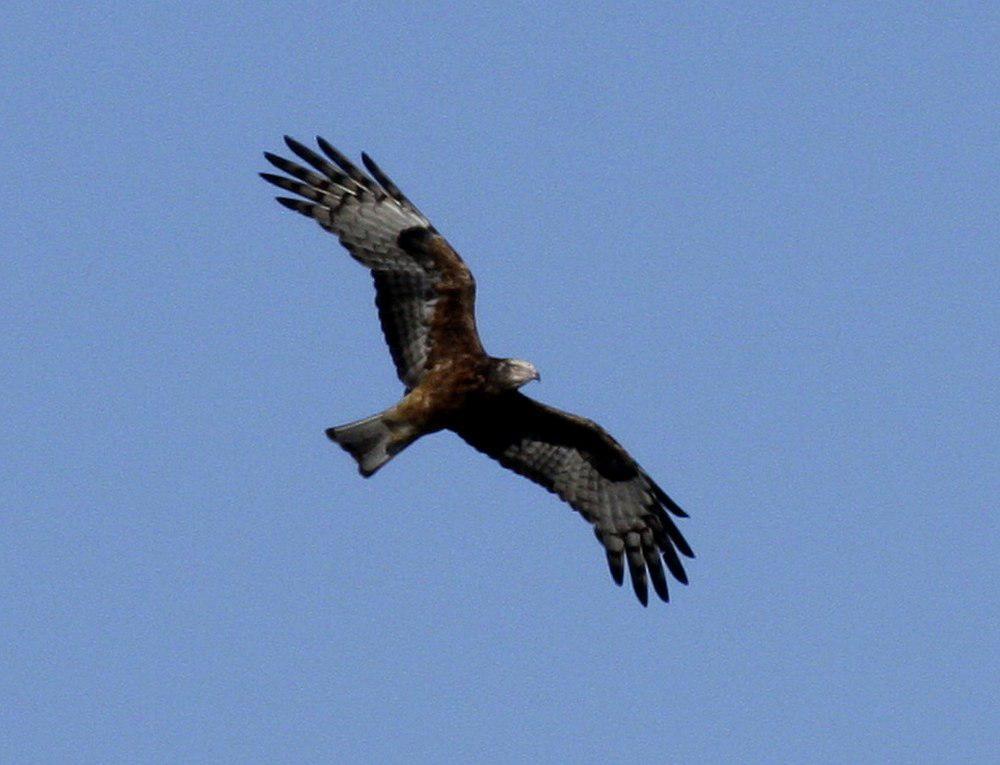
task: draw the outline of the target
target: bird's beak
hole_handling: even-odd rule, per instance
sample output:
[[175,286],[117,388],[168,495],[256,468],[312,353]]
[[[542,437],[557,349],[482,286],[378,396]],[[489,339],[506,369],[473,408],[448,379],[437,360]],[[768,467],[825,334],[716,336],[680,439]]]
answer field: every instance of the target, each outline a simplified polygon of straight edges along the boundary
[[541,382],[541,378],[540,374],[536,369],[533,379],[536,381]]

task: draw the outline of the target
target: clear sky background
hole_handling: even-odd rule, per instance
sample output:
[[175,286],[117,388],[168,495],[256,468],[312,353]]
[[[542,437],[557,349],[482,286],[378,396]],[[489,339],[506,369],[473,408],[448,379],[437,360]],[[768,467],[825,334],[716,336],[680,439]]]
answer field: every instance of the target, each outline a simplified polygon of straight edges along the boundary
[[[1000,12],[993,3],[789,5],[510,3],[472,10],[465,4],[97,4],[8,4],[0,37],[2,455],[0,762],[81,762],[982,762],[1000,760],[998,556],[998,253],[1000,249]],[[567,506],[444,433],[425,439],[367,482],[322,429],[385,409],[401,394],[377,325],[369,276],[320,228],[278,206],[256,174],[287,132],[308,141],[319,132],[353,157],[367,149],[462,253],[479,280],[479,329],[490,352],[532,359],[544,376],[529,394],[602,422],[691,514],[681,527],[699,555],[670,603],[640,607],[629,590],[614,587],[591,531]]]

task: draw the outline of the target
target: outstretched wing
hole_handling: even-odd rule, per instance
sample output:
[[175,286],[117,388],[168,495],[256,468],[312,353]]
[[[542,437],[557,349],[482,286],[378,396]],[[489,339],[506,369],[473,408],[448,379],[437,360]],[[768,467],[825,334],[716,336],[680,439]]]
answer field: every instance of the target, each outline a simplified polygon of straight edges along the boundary
[[342,245],[372,272],[381,326],[400,379],[408,389],[415,388],[425,373],[444,357],[466,353],[484,354],[474,320],[475,282],[467,266],[421,212],[403,195],[392,181],[366,154],[361,155],[371,178],[322,138],[316,138],[324,157],[286,135],[285,142],[290,150],[307,164],[308,168],[266,151],[265,159],[291,177],[261,172],[263,179],[302,198],[276,197],[281,204],[317,221],[323,228],[337,235]]
[[472,446],[499,461],[504,466],[558,494],[594,526],[595,535],[605,548],[612,577],[621,586],[627,561],[635,594],[645,606],[648,600],[647,572],[660,599],[668,601],[668,589],[661,559],[676,579],[686,585],[688,579],[677,553],[693,559],[693,552],[670,516],[687,517],[683,511],[609,434],[594,422],[542,404],[515,391],[469,407],[452,429]]

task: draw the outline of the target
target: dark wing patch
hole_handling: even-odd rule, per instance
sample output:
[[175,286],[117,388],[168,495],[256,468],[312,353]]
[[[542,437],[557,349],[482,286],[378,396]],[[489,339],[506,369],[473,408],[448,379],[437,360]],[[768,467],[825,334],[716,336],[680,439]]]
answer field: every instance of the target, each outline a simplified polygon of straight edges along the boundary
[[[376,303],[382,329],[399,377],[408,390],[415,387],[435,360],[448,349],[435,348],[435,326],[442,324],[442,308],[452,317],[468,315],[459,328],[453,327],[467,349],[481,348],[474,322],[474,281],[458,255],[437,233],[426,217],[405,197],[383,171],[365,155],[364,163],[374,176],[373,180],[321,137],[316,140],[324,156],[288,136],[285,144],[307,167],[267,151],[264,158],[287,175],[260,173],[267,182],[298,196],[276,198],[284,206],[317,221],[325,229],[335,234],[353,257],[371,270],[376,291]],[[403,246],[404,232],[425,231],[433,242],[418,249]],[[456,293],[452,286],[460,281],[465,289]]]
[[635,594],[643,605],[647,604],[649,579],[661,600],[670,600],[663,563],[676,579],[685,584],[688,580],[678,554],[691,558],[694,554],[669,514],[684,517],[683,512],[612,437],[592,421],[549,407],[516,392],[486,399],[467,408],[452,429],[473,447],[496,459],[504,466],[528,478],[560,496],[593,525],[595,534],[604,547],[613,580],[621,586],[627,564]]

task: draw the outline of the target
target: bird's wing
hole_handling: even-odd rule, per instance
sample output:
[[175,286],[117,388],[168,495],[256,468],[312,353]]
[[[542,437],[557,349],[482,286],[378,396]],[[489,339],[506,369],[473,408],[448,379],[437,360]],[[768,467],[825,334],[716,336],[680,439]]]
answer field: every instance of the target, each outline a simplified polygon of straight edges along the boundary
[[469,444],[513,470],[557,494],[593,525],[596,536],[605,548],[612,577],[621,586],[627,561],[635,594],[645,606],[647,602],[647,572],[660,599],[668,601],[668,590],[661,559],[675,578],[686,585],[687,577],[678,554],[691,558],[694,554],[669,514],[686,518],[686,514],[639,466],[621,446],[596,423],[540,403],[516,392],[488,399],[467,408],[452,429]]
[[261,173],[263,179],[302,198],[276,197],[282,205],[316,220],[323,228],[335,234],[353,257],[371,270],[376,290],[376,301],[382,329],[399,377],[409,390],[415,387],[427,371],[443,358],[458,353],[484,353],[476,328],[474,314],[475,282],[465,263],[423,215],[367,155],[361,155],[371,178],[321,137],[316,140],[325,157],[287,136],[286,146],[309,167],[304,166],[267,152],[266,159],[289,176]]

